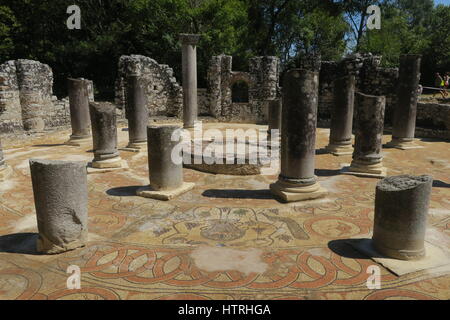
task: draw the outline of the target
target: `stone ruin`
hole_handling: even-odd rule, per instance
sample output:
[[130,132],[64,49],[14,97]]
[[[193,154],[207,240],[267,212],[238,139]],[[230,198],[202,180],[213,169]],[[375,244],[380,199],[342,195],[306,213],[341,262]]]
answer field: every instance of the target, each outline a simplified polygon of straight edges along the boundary
[[[0,132],[33,131],[42,131],[48,127],[56,127],[68,125],[70,121],[69,103],[68,98],[59,100],[53,94],[53,73],[50,67],[37,61],[20,59],[13,61],[8,61],[0,65]],[[91,98],[93,98],[93,85],[91,81],[89,88]]]

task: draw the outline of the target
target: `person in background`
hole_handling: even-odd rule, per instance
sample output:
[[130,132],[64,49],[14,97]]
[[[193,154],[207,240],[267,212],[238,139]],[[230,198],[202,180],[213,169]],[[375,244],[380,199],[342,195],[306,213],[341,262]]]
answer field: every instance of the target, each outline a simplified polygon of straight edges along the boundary
[[[445,89],[445,82],[443,77],[438,73],[436,73],[435,76],[435,87],[440,89],[439,92],[444,100],[447,94],[447,93]],[[435,96],[436,92],[433,93],[433,98],[435,98]]]

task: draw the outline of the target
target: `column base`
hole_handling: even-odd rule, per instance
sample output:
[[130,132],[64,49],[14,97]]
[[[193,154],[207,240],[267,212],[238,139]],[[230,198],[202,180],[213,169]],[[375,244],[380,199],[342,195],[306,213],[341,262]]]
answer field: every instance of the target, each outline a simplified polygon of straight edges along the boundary
[[48,239],[44,235],[40,234],[37,240],[36,247],[37,252],[45,254],[50,254],[50,255],[63,253],[65,252],[74,250],[85,246],[84,240],[79,239],[79,240],[70,241],[69,243],[59,244],[60,245],[55,244]]
[[87,145],[92,144],[92,140],[90,136],[89,138],[75,139],[77,138],[70,138],[68,141],[64,142],[65,145],[81,147]]
[[411,261],[415,261],[423,259],[425,257],[426,253],[425,247],[419,250],[415,250],[413,251],[409,250],[405,250],[393,249],[379,244],[375,241],[372,238],[372,244],[375,250],[385,256],[391,258],[400,260]]
[[399,138],[393,138],[391,142],[387,143],[386,146],[388,148],[394,148],[402,150],[417,149],[418,149],[425,148],[421,146],[416,144],[415,141],[418,141],[415,139],[409,139],[407,140]]
[[369,164],[355,160],[354,160],[350,167],[344,167],[341,171],[342,174],[352,175],[364,177],[368,177],[383,178],[387,177],[387,168],[383,167],[382,162],[375,164]]
[[325,147],[325,150],[330,153],[336,156],[352,155],[354,150],[352,145],[351,144],[347,145],[343,145],[333,144],[330,143],[329,145]]
[[129,169],[128,162],[118,157],[115,158],[106,160],[99,161],[95,161],[88,163],[87,173],[89,174],[96,173],[101,173],[114,171],[125,170]]
[[312,185],[308,186],[296,186],[279,180],[275,183],[270,185],[270,189],[272,194],[280,199],[285,202],[293,202],[311,200],[320,198],[324,197],[328,195],[328,191],[320,186],[318,182]]
[[118,149],[121,151],[133,152],[137,153],[142,152],[147,150],[147,142],[143,142],[139,143],[129,143],[126,147]]
[[5,164],[4,165],[0,167],[0,181],[4,181],[5,180],[11,176],[13,171],[11,167]]
[[185,193],[191,190],[195,187],[195,183],[188,183],[184,182],[179,188],[171,190],[155,190],[150,186],[140,188],[136,191],[137,196],[148,198],[165,201],[168,201]]

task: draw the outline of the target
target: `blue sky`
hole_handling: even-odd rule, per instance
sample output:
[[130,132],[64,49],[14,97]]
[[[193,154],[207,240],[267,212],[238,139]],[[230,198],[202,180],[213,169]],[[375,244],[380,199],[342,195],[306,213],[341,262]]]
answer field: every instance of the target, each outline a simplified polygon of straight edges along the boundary
[[450,5],[450,0],[434,0],[435,4],[438,5],[436,4],[441,4]]

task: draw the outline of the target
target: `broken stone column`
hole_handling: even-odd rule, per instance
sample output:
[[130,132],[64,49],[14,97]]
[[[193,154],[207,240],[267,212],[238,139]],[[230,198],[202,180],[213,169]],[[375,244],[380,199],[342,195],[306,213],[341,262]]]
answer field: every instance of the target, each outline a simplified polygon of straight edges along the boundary
[[88,198],[86,163],[82,162],[74,162],[30,159],[31,174],[39,235],[37,242],[37,251],[48,254],[56,254],[75,249],[84,246],[88,233],[87,226],[88,214],[87,210]]
[[392,141],[388,145],[388,146],[404,150],[409,149],[422,148],[414,143],[417,113],[418,91],[421,75],[420,71],[421,67],[421,55],[402,55],[400,58],[400,64],[398,85],[397,94],[398,103],[394,111],[393,124],[393,134]]
[[334,83],[334,107],[332,111],[330,138],[329,144],[326,148],[327,151],[337,156],[353,154],[352,139],[354,105],[354,101],[356,81],[355,75],[348,75],[337,79]]
[[373,246],[380,253],[391,258],[405,260],[419,260],[425,256],[425,235],[427,224],[428,211],[433,181],[432,176],[421,176],[417,177],[404,175],[404,176],[389,177],[379,182],[376,189],[374,230],[373,235]]
[[4,157],[1,139],[0,140],[0,181],[4,181],[5,180],[11,175],[12,171],[12,170],[6,163],[4,159]]
[[129,143],[125,150],[138,152],[141,150],[146,148],[147,144],[147,127],[149,119],[149,112],[147,108],[147,97],[145,93],[144,85],[140,76],[134,74],[127,77],[127,89],[126,112],[126,118],[128,119]]
[[268,135],[271,136],[272,130],[277,130],[281,131],[282,121],[282,103],[280,99],[276,100],[269,100],[268,111],[268,120],[269,124]]
[[356,93],[356,106],[355,143],[352,163],[348,171],[344,173],[362,176],[385,177],[387,173],[387,169],[382,164],[383,157],[382,152],[382,142],[384,126],[384,121],[386,98],[383,96],[373,96],[360,93]]
[[[187,183],[183,182],[183,167],[181,149],[179,153],[173,151],[180,146],[181,136],[176,131],[182,128],[175,126],[148,126],[148,159],[150,183],[149,187],[138,189],[137,194],[139,196],[161,200],[170,200],[192,189],[196,185],[193,183]],[[177,140],[172,142],[172,137]],[[177,159],[173,156],[180,157]]]
[[91,125],[89,109],[89,81],[84,79],[74,79],[68,78],[68,87],[72,133],[69,141],[65,144],[79,146],[90,142],[91,134]]
[[315,152],[318,100],[319,72],[315,71],[311,71],[304,69],[294,69],[287,72],[284,79],[283,92],[282,120],[281,133],[281,173],[277,182],[270,186],[271,192],[282,200],[288,202],[315,199],[326,195],[327,191],[320,186],[315,175]]
[[197,59],[196,46],[201,35],[189,34],[180,34],[180,40],[182,44],[182,53],[183,95],[184,106],[183,111],[183,116],[184,128],[193,128],[198,116],[198,107],[197,84]]
[[116,120],[116,106],[110,103],[106,103],[90,102],[90,115],[92,127],[94,158],[92,165],[93,168],[101,169],[110,168],[122,168],[122,160],[120,157],[118,149],[118,142]]

